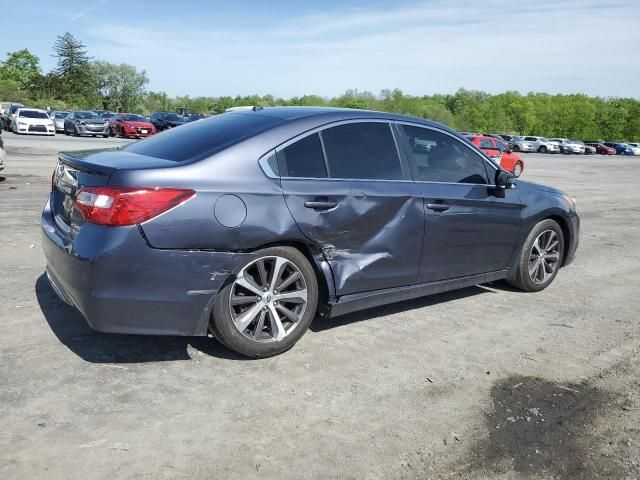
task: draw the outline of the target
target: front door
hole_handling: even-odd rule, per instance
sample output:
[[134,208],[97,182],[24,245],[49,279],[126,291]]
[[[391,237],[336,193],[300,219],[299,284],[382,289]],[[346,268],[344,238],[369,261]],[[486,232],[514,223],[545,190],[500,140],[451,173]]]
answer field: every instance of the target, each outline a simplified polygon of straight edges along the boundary
[[424,231],[424,217],[422,199],[410,177],[410,172],[399,156],[391,127],[387,122],[357,121],[336,125],[295,140],[277,151],[283,191],[287,205],[303,234],[324,252],[331,266],[335,278],[337,295],[343,295],[416,283]]
[[427,282],[457,278],[471,275],[498,271],[507,268],[515,248],[519,232],[522,206],[516,189],[500,190],[492,186],[496,168],[478,152],[452,135],[435,129],[406,125],[398,125],[414,176],[424,199],[425,233],[419,273],[419,282]]

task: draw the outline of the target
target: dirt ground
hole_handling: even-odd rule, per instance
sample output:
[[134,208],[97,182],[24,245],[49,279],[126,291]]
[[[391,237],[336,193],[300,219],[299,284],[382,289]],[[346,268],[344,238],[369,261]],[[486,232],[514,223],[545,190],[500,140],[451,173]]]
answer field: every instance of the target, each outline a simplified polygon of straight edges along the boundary
[[560,272],[553,285],[542,293],[524,294],[500,283],[472,288],[316,322],[295,348],[279,357],[252,361],[237,357],[209,338],[148,337],[109,335],[90,331],[80,314],[58,300],[43,275],[45,263],[41,249],[39,214],[47,196],[57,151],[115,146],[123,140],[20,137],[4,132],[8,157],[0,186],[0,479],[431,479],[448,478],[483,479],[639,479],[640,470],[640,158],[526,155],[527,167],[522,178],[554,185],[575,196],[582,221],[581,241],[575,263]]

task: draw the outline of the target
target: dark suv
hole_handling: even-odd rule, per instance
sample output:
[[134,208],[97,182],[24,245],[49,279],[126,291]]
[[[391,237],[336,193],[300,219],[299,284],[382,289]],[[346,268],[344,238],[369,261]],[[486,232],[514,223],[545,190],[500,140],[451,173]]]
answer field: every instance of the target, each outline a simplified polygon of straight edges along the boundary
[[288,107],[228,113],[197,121],[115,150],[61,153],[53,177],[53,188],[42,214],[43,246],[51,285],[63,300],[78,307],[93,328],[106,332],[178,335],[206,335],[210,330],[222,344],[253,358],[274,355],[291,347],[304,333],[315,316],[331,317],[375,306],[502,279],[523,290],[536,292],[549,286],[561,267],[571,262],[578,246],[579,220],[573,198],[552,187],[517,180],[463,138],[443,125],[405,116],[356,110]]
[[153,124],[157,131],[161,131],[166,129],[175,127],[180,126],[188,122],[184,117],[183,117],[175,113],[163,112],[156,112],[151,115],[150,120],[152,124]]

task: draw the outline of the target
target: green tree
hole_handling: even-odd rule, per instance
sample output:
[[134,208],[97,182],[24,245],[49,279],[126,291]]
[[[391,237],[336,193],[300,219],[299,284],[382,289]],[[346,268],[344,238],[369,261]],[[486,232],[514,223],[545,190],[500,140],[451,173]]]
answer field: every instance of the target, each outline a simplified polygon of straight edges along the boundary
[[12,52],[7,54],[7,59],[0,63],[0,80],[8,80],[16,83],[19,89],[27,91],[32,91],[41,76],[41,72],[38,57],[30,53],[27,49]]
[[89,104],[94,103],[96,98],[95,84],[90,63],[91,57],[88,56],[86,46],[80,41],[75,38],[71,33],[68,32],[61,36],[58,36],[53,47],[54,53],[53,57],[57,58],[57,68],[53,71],[61,79],[60,88],[60,95],[67,98],[75,105],[82,106]]
[[138,72],[134,66],[123,64],[118,65],[102,61],[96,61],[91,64],[92,76],[101,104],[102,108],[117,111],[128,112],[141,111],[143,107],[143,96],[145,92],[145,88],[149,81],[145,71]]

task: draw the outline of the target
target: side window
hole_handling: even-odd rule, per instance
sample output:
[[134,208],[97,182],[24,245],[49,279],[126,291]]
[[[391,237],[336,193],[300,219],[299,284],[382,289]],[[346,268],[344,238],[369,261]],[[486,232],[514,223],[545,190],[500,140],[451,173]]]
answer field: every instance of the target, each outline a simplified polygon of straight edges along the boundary
[[331,127],[322,131],[322,138],[326,154],[330,178],[365,179],[402,180],[403,176],[400,161],[390,124],[381,122],[357,122]]
[[525,137],[524,141],[530,141],[535,142],[538,140],[534,137]]
[[496,144],[499,151],[505,153],[503,152],[507,152],[507,149],[505,145],[501,142],[500,141],[496,141]]
[[470,148],[454,138],[438,131],[425,128],[403,125],[399,125],[405,134],[408,141],[407,151],[414,173],[414,178],[419,181],[455,183],[489,184],[484,160]]
[[277,153],[280,169],[282,176],[291,177],[327,178],[327,172],[320,138],[318,133],[314,133],[284,148]]
[[487,139],[483,139],[485,140],[480,140],[480,148],[485,149],[493,149],[495,148],[492,141]]

